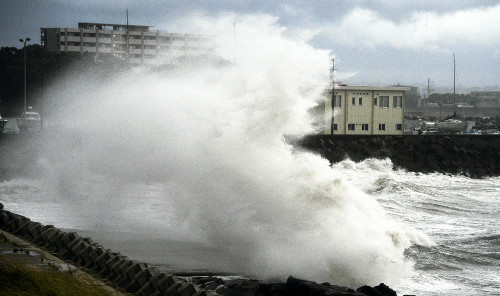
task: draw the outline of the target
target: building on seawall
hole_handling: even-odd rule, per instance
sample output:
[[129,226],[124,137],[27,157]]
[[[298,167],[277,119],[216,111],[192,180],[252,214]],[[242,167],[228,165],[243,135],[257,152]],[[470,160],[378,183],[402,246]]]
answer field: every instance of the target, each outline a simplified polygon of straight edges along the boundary
[[212,36],[193,34],[187,34],[171,33],[159,30],[151,31],[151,26],[83,22],[78,24],[78,28],[41,28],[41,45],[51,52],[68,52],[89,53],[94,54],[97,58],[101,56],[112,55],[119,58],[127,59],[132,63],[155,63],[160,58],[169,59],[174,57],[207,54],[212,53],[214,49],[214,45]]
[[411,89],[407,87],[396,86],[388,87],[356,86],[340,85],[335,85],[332,94],[326,98],[325,105],[325,117],[324,134],[353,135],[403,135],[404,131],[404,115],[405,93]]

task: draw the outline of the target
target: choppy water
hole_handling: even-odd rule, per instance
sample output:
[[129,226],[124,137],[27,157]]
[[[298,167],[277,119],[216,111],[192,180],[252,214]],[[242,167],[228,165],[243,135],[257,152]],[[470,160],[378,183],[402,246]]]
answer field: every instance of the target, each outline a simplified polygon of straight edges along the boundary
[[415,239],[415,244],[405,251],[405,255],[414,261],[417,275],[401,286],[400,291],[410,292],[420,295],[500,295],[500,178],[472,179],[461,176],[450,176],[439,174],[418,174],[399,171],[390,171],[381,168],[382,162],[375,160],[368,160],[359,164],[348,161],[338,164],[334,167],[345,170],[351,181],[376,198],[390,215],[402,223],[423,231],[431,240],[430,244],[427,240],[418,245],[419,238]]
[[[500,178],[472,179],[460,176],[449,176],[438,174],[425,175],[391,170],[391,163],[387,160],[367,160],[360,163],[345,161],[333,166],[333,170],[340,171],[344,181],[358,187],[378,201],[387,213],[401,225],[414,243],[405,251],[406,258],[414,262],[415,274],[402,280],[396,287],[398,294],[435,295],[500,295]],[[107,202],[91,196],[97,192],[87,192],[84,184],[80,184],[81,195],[76,199],[61,200],[59,195],[49,190],[41,181],[19,179],[0,183],[0,200],[7,209],[45,224],[52,224],[65,230],[75,230],[83,235],[87,235],[105,246],[122,252],[132,258],[156,264],[173,270],[190,271],[240,272],[238,254],[215,248],[203,238],[186,232],[189,227],[185,225],[166,226],[169,222],[165,209],[173,206],[163,195],[163,184],[132,184],[130,188],[122,188],[122,192],[134,192],[129,196],[125,193],[121,204],[113,207],[102,204],[103,213],[85,211],[89,202]],[[95,217],[104,216],[104,220]]]
[[[455,176],[421,175],[392,170],[392,163],[382,160],[368,160],[358,164],[346,160],[331,168],[328,161],[310,153],[294,149],[283,141],[283,135],[304,135],[314,131],[310,110],[324,98],[332,52],[315,49],[307,43],[308,34],[286,31],[272,16],[252,15],[238,18],[238,40],[232,32],[234,17],[195,20],[195,31],[216,37],[218,59],[204,58],[163,70],[144,67],[121,70],[103,80],[99,71],[65,73],[45,91],[48,126],[62,129],[41,138],[41,144],[12,148],[17,161],[4,160],[8,168],[12,164],[16,172],[28,172],[34,179],[14,179],[0,183],[0,200],[10,210],[40,222],[89,236],[101,244],[135,259],[175,270],[225,272],[267,279],[285,279],[290,276],[354,287],[386,283],[402,294],[433,295],[499,295],[499,178],[475,180]],[[220,58],[237,63],[221,62]]]

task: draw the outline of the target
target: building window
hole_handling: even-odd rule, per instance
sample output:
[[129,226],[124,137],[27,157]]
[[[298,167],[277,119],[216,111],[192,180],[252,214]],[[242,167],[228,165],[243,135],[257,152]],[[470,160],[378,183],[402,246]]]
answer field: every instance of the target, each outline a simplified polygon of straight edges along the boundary
[[354,131],[355,129],[355,124],[348,124],[348,130],[350,130]]
[[368,131],[368,124],[362,124],[362,130],[364,131]]
[[333,106],[337,108],[340,108],[341,106],[342,96],[340,95],[335,95],[334,97],[334,101]]
[[362,106],[363,99],[361,96],[359,99],[359,106]]
[[354,107],[355,103],[356,100],[354,96],[352,99],[352,104]]
[[375,97],[374,100],[374,105],[377,105],[377,97]]
[[337,129],[337,125],[335,122],[333,125],[333,130],[336,131],[337,131],[338,127]]
[[389,96],[380,96],[379,99],[379,107],[382,108],[389,108]]
[[379,124],[379,131],[385,131],[385,124]]
[[402,108],[402,96],[393,96],[393,107],[396,108]]
[[397,131],[401,131],[402,129],[402,124],[396,124],[396,129]]

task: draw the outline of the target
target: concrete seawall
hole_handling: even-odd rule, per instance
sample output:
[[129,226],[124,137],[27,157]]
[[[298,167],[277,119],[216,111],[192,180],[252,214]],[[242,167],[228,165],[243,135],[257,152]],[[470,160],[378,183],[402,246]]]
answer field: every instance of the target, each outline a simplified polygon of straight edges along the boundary
[[106,249],[89,238],[83,238],[74,232],[64,232],[51,225],[44,225],[8,211],[0,210],[0,229],[11,233],[55,254],[59,257],[69,261],[77,266],[108,280],[129,293],[141,296],[160,295],[183,296],[198,296],[219,295],[211,291],[201,289],[194,284],[185,281],[172,274],[164,273],[149,264],[136,262],[120,254]]
[[298,141],[295,145],[320,154],[332,163],[338,162],[348,158],[358,162],[368,158],[390,158],[396,168],[402,168],[409,171],[426,173],[435,172],[454,174],[461,174],[476,178],[488,176],[500,176],[500,136],[494,135],[443,135],[373,136],[316,135],[306,137]]
[[139,296],[215,296],[219,295],[228,296],[250,295],[271,296],[300,296],[304,295],[327,296],[367,296],[371,295],[386,296],[396,296],[396,292],[382,283],[376,287],[362,286],[356,290],[327,283],[319,283],[298,279],[291,276],[284,282],[262,282],[250,279],[237,279],[226,281],[216,277],[192,277],[192,282],[188,282],[172,274],[162,272],[155,267],[145,263],[137,262],[103,247],[88,238],[83,238],[74,232],[64,232],[51,225],[43,225],[23,216],[4,210],[0,202],[0,230],[24,239],[55,255],[60,258],[64,259],[88,273],[93,274],[98,278],[107,280],[127,293]]

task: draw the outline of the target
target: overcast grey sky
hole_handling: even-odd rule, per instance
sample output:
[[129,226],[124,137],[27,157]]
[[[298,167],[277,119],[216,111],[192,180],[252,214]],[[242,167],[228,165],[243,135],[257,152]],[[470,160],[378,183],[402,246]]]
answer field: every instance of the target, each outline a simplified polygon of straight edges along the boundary
[[453,0],[440,1],[436,0],[403,1],[389,0],[364,1],[360,0],[342,1],[313,0],[307,1],[231,0],[152,1],[114,0],[0,0],[0,46],[21,46],[19,38],[31,37],[33,43],[39,43],[40,27],[76,27],[78,22],[125,23],[125,9],[129,8],[129,20],[130,24],[151,25],[156,29],[182,33],[194,33],[184,22],[195,14],[210,17],[234,15],[236,23],[239,16],[254,14],[270,15],[278,18],[277,24],[286,28],[286,34],[305,33],[310,35],[310,44],[317,48],[331,50],[335,58],[339,78],[350,84],[426,84],[428,78],[435,82],[436,86],[453,86],[453,52],[456,56],[458,86],[463,87],[475,87],[500,86],[500,0],[473,1]]

